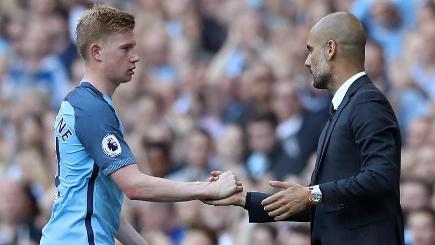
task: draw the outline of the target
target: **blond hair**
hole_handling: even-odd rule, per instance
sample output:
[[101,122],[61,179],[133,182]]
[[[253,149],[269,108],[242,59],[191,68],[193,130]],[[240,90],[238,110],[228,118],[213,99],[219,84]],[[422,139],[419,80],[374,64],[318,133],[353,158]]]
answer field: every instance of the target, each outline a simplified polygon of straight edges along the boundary
[[76,28],[76,40],[78,51],[81,56],[84,60],[88,59],[87,50],[91,44],[91,43],[105,38],[111,34],[128,32],[133,30],[135,26],[135,20],[133,15],[124,11],[122,11],[106,5],[94,5],[92,9],[88,10],[80,19]]

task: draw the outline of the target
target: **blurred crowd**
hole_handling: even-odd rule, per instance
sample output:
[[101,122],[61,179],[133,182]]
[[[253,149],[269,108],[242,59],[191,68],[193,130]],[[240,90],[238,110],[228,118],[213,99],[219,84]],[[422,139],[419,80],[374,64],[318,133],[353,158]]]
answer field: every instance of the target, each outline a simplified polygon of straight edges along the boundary
[[[205,181],[212,170],[232,170],[243,180],[245,190],[271,192],[275,191],[268,186],[268,180],[287,180],[307,185],[313,168],[318,137],[327,119],[330,94],[312,88],[310,74],[305,66],[307,34],[314,23],[327,14],[336,11],[350,11],[362,21],[368,34],[366,53],[366,72],[379,89],[387,95],[399,119],[403,139],[401,198],[406,228],[405,238],[408,245],[435,245],[435,1],[421,0],[113,0],[104,1],[75,0],[0,0],[0,245],[38,244],[42,228],[49,218],[55,191],[56,158],[53,133],[54,119],[63,97],[81,81],[85,69],[75,47],[75,26],[80,15],[94,3],[106,3],[135,13],[137,50],[141,58],[132,82],[121,85],[114,96],[118,113],[123,122],[127,141],[138,159],[141,171],[150,175],[182,181]],[[309,223],[248,224],[247,212],[240,208],[207,206],[198,201],[179,203],[152,203],[126,200],[122,211],[151,245],[309,245]]]

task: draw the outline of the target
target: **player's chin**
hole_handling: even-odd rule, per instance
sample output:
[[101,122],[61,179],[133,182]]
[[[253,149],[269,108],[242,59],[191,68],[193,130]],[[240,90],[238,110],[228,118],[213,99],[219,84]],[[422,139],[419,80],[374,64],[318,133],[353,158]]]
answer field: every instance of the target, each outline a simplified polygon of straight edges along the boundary
[[122,84],[129,83],[132,79],[128,79],[130,80],[123,80],[119,83]]
[[128,82],[132,80],[133,76],[135,73],[133,70],[128,70],[124,75],[124,82]]
[[132,75],[128,75],[124,77],[121,81],[121,83],[127,83],[131,81],[133,77]]

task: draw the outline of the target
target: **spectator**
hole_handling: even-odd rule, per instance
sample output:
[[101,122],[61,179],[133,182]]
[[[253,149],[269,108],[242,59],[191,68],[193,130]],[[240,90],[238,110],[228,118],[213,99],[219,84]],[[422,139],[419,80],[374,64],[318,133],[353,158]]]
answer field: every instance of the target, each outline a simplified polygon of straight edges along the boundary
[[205,228],[194,228],[190,230],[189,230],[186,236],[181,243],[181,245],[199,244],[206,245],[217,245],[217,239],[214,233],[211,231]]
[[368,41],[366,45],[365,69],[368,75],[373,82],[382,92],[387,93],[390,86],[390,83],[385,67],[384,49],[382,46],[374,41]]
[[156,126],[150,127],[150,132],[143,138],[142,142],[142,146],[144,150],[146,157],[146,161],[147,168],[143,169],[147,169],[150,175],[158,177],[166,177],[172,170],[173,166],[171,154],[172,154],[172,142],[173,138],[169,129],[162,126]]
[[39,244],[39,240],[41,237],[41,227],[37,226],[36,219],[39,211],[37,203],[31,192],[29,185],[23,182],[17,181],[13,181],[9,179],[0,179],[0,196],[2,197],[0,200],[0,244],[4,245],[25,244]]
[[235,173],[240,177],[242,177],[246,175],[244,167],[244,163],[247,149],[245,135],[243,129],[239,125],[235,124],[228,124],[223,128],[221,137],[217,138],[217,160],[223,169],[231,170]]
[[251,235],[250,242],[249,244],[254,245],[273,245],[277,243],[277,228],[271,225],[268,225],[256,224],[251,231]]
[[[365,24],[370,40],[367,44],[365,69],[374,83],[386,93],[398,116],[404,143],[402,150],[402,203],[405,209],[415,210],[422,206],[435,210],[435,194],[421,183],[433,186],[435,171],[434,155],[435,137],[433,82],[434,72],[433,35],[435,15],[434,1],[412,0],[338,0],[198,1],[143,0],[137,1],[103,0],[98,2],[111,4],[134,11],[137,21],[137,47],[141,60],[136,69],[132,84],[120,87],[114,99],[117,105],[116,112],[124,123],[125,134],[135,155],[142,160],[141,171],[157,176],[177,174],[197,180],[207,178],[211,169],[232,170],[248,185],[244,188],[262,190],[264,182],[275,177],[270,169],[258,175],[258,183],[242,179],[248,177],[247,158],[257,152],[249,145],[247,121],[255,110],[272,111],[277,118],[276,141],[282,143],[282,152],[295,153],[294,137],[299,145],[300,154],[306,159],[313,148],[306,142],[317,141],[300,135],[315,134],[321,128],[322,116],[327,114],[330,96],[312,89],[311,77],[303,63],[306,57],[305,43],[310,25],[328,13],[336,10],[351,11],[358,15]],[[84,73],[84,66],[75,49],[75,26],[80,15],[95,2],[87,0],[1,0],[0,5],[0,172],[1,180],[12,177],[19,182],[26,181],[42,211],[36,222],[37,229],[49,219],[51,206],[55,193],[52,178],[57,172],[57,166],[53,128],[55,112],[65,93],[78,84]],[[176,204],[174,210],[156,207],[156,216],[171,214],[171,219],[158,221],[152,231],[142,233],[153,244],[179,244],[191,227],[204,224],[199,202]],[[249,244],[250,226],[244,226],[246,216],[231,213],[231,217],[239,226],[225,224],[224,235],[217,234],[223,244]],[[291,244],[309,244],[308,236],[303,232],[309,228],[294,228],[292,223],[289,228],[275,225],[279,242],[291,240]],[[277,172],[302,185],[308,184],[316,157],[311,155],[306,164],[294,164],[306,167],[295,175],[288,169]],[[283,128],[298,115],[304,119],[297,137],[277,128]],[[211,135],[210,139],[199,135],[196,145],[187,139],[196,127],[202,127]],[[201,176],[189,173],[191,162],[201,162]],[[10,195],[0,197],[0,204],[16,198]],[[136,203],[130,201],[124,205],[127,209],[136,209]],[[268,140],[274,132],[268,126],[267,132],[263,141]],[[173,234],[163,227],[177,227],[179,233]],[[132,220],[139,218],[139,212],[131,215]],[[419,229],[421,235],[429,229]],[[298,162],[290,157],[287,161]]]
[[307,224],[304,224],[300,225],[290,225],[288,228],[280,238],[280,241],[282,245],[307,245],[311,244],[310,241],[310,229],[308,225]]
[[48,56],[49,40],[46,31],[47,31],[46,27],[42,21],[35,20],[30,22],[22,39],[22,55],[15,63],[11,65],[11,69],[8,74],[7,82],[12,86],[16,94],[19,94],[27,89],[39,90],[46,95],[46,97],[50,99],[50,104],[53,109],[58,107],[66,92],[66,88],[68,81],[68,76],[64,68],[58,59],[52,56]]
[[300,174],[302,170],[306,167],[309,156],[316,151],[318,139],[322,128],[327,119],[327,115],[320,113],[312,113],[303,109],[299,97],[297,89],[291,81],[283,81],[273,85],[272,104],[272,108],[275,114],[278,119],[279,123],[276,129],[276,134],[286,153],[290,160],[292,167],[291,173],[296,174]]
[[352,12],[361,20],[365,27],[369,36],[381,44],[385,49],[385,57],[387,58],[387,62],[390,61],[398,56],[402,47],[404,37],[407,31],[414,26],[417,6],[416,2],[398,0],[396,1],[384,1],[362,0],[357,0],[352,7]]
[[158,203],[144,202],[146,203],[141,203],[134,207],[137,228],[144,236],[144,238],[151,236],[156,239],[160,240],[164,240],[162,236],[175,243],[175,242],[179,240],[181,235],[183,231],[178,225],[177,219],[174,218],[175,214],[175,204],[171,203]]
[[252,115],[247,124],[247,133],[249,148],[251,152],[247,158],[246,165],[248,172],[251,178],[256,181],[260,181],[266,173],[270,173],[274,179],[282,180],[291,173],[296,173],[296,167],[286,154],[275,134],[277,121],[273,114],[269,112],[264,113],[260,112]]
[[408,227],[411,237],[411,243],[409,244],[416,245],[430,245],[435,243],[435,214],[433,210],[429,209],[420,209],[414,211],[409,214],[407,221]]
[[211,156],[214,150],[213,141],[209,133],[202,129],[195,129],[188,135],[186,141],[184,154],[184,158],[179,170],[170,175],[169,174],[169,179],[180,181],[190,181],[205,180],[209,177],[212,165],[211,160]]
[[431,191],[428,185],[421,179],[416,178],[414,179],[406,179],[402,180],[400,185],[401,193],[401,205],[404,213],[407,214],[416,210],[429,207],[430,203]]

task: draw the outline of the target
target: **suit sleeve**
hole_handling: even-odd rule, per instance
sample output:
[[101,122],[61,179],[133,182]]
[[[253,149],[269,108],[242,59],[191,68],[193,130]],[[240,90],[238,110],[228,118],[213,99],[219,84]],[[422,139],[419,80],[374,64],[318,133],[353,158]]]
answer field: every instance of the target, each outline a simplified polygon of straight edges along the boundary
[[124,139],[120,128],[120,124],[114,112],[110,108],[109,106],[98,106],[92,105],[87,108],[81,108],[76,111],[76,123],[75,128],[80,141],[102,172],[106,176],[121,168],[130,164],[136,163],[136,160],[128,145]]
[[[264,209],[264,208],[261,204],[262,200],[272,195],[268,194],[255,192],[248,192],[246,197],[246,201],[245,208],[248,212],[249,216],[249,223],[258,223],[275,222],[275,220],[271,217],[268,214]],[[303,211],[293,216],[289,217],[286,221],[309,222],[310,216],[309,211],[309,207]]]
[[323,196],[322,204],[327,205],[347,204],[370,199],[397,192],[400,175],[400,155],[401,143],[399,127],[392,109],[385,97],[378,92],[371,92],[355,98],[355,103],[351,113],[349,124],[350,132],[359,150],[361,159],[361,167],[359,173],[349,178],[325,183],[320,185]]

